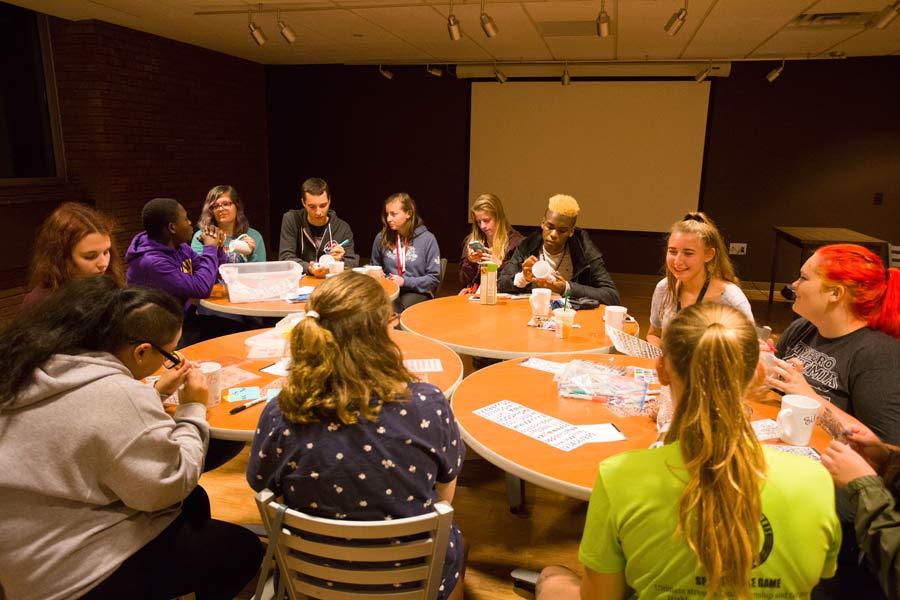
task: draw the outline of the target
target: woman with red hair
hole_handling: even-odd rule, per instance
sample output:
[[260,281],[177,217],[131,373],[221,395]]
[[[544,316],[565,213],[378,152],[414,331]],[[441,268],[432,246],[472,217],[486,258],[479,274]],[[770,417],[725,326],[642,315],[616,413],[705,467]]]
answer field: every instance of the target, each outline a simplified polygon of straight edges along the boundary
[[59,206],[43,223],[35,241],[30,271],[30,291],[23,300],[23,305],[27,306],[41,301],[58,288],[73,280],[99,275],[110,277],[120,287],[124,287],[122,263],[112,240],[115,224],[111,218],[83,204],[67,202]]
[[[880,259],[871,251],[856,245],[842,244],[822,247],[806,261],[792,286],[796,293],[793,309],[800,317],[785,330],[777,344],[776,355],[783,360],[778,361],[767,383],[780,392],[818,398],[840,422],[840,427],[846,431],[858,420],[888,444],[900,445],[900,296],[900,270],[893,268],[886,271]],[[841,598],[859,596],[861,590],[871,591],[873,598],[882,597],[876,579],[858,564],[859,551],[853,526],[853,511],[844,493],[837,493],[837,508],[843,527],[844,536],[837,577],[829,583],[829,590],[813,594],[813,598]]]

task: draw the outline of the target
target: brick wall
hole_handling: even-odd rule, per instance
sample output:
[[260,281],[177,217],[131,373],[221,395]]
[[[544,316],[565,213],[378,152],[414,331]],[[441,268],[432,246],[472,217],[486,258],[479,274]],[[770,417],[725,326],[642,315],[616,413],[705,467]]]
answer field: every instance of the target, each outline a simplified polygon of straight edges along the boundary
[[[128,242],[140,229],[140,209],[147,200],[160,196],[174,197],[185,205],[191,218],[196,219],[207,191],[214,185],[232,184],[240,191],[250,223],[270,242],[264,70],[262,65],[98,21],[72,22],[49,18],[67,171],[66,181],[57,185],[0,187],[0,209],[6,214],[31,214],[21,231],[28,244],[34,235],[34,215],[47,215],[59,201],[82,200],[117,218],[120,230],[115,242],[123,253]],[[0,319],[10,318],[20,301],[25,273],[21,260],[0,266]]]

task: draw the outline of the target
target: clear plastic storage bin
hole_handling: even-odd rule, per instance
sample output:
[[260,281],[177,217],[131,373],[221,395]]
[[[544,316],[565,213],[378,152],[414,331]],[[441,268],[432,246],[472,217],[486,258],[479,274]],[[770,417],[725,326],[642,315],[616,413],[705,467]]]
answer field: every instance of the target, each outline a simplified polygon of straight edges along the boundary
[[272,262],[227,264],[219,266],[219,272],[228,289],[229,299],[232,303],[243,303],[276,299],[296,291],[303,272],[302,267],[297,263],[286,261],[276,261]]

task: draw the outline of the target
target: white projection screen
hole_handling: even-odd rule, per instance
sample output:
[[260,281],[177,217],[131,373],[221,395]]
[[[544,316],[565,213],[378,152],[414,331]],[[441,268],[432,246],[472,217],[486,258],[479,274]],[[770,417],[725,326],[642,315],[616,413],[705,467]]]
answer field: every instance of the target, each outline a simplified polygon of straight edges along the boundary
[[495,82],[473,82],[471,95],[469,190],[470,200],[485,192],[499,195],[512,225],[539,225],[548,197],[561,192],[576,197],[582,209],[577,224],[583,228],[655,232],[667,231],[672,223],[698,207],[709,95],[709,83],[661,81],[576,82],[565,87],[556,82],[508,82],[502,85]]

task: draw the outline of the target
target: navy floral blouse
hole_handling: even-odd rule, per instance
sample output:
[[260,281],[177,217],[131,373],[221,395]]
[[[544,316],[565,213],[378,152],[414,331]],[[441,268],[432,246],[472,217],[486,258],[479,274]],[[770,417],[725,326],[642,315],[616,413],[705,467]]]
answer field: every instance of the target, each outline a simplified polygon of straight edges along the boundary
[[[261,416],[254,436],[246,479],[254,490],[270,489],[290,507],[320,517],[363,521],[401,518],[426,514],[437,500],[434,484],[452,482],[459,475],[465,456],[465,450],[449,403],[439,389],[428,383],[410,383],[410,400],[385,404],[374,423],[362,419],[355,425],[345,425],[336,420],[302,425],[287,421],[281,413],[277,399],[267,404]],[[454,523],[444,566],[441,598],[445,598],[453,589],[462,567],[461,534]]]

